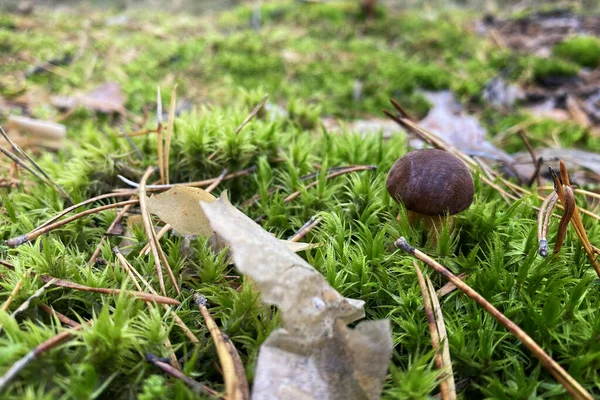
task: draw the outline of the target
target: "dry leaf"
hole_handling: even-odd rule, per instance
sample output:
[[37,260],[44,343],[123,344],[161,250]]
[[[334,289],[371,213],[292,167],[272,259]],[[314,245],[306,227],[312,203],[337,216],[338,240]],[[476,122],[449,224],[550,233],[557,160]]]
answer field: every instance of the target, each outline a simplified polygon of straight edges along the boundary
[[93,111],[104,113],[125,113],[125,103],[126,99],[122,92],[119,84],[112,82],[108,82],[96,88],[90,92],[71,97],[59,96],[55,96],[50,100],[55,107],[67,109],[72,109],[79,105],[81,105]]
[[153,214],[157,215],[161,220],[170,225],[178,232],[182,234],[195,234],[210,237],[213,233],[208,221],[203,211],[199,206],[200,201],[214,202],[216,199],[213,195],[200,188],[195,188],[177,185],[167,191],[148,198],[147,201],[148,211]]
[[490,142],[486,140],[486,131],[475,117],[467,114],[463,112],[462,107],[455,99],[452,93],[448,91],[440,92],[429,92],[424,95],[434,105],[427,115],[420,123],[421,127],[430,131],[443,140],[465,153],[472,156],[478,156],[500,161],[509,164],[513,161],[510,155],[495,147]]
[[254,279],[264,301],[280,308],[283,329],[276,330],[261,347],[254,383],[253,399],[379,399],[392,351],[391,330],[389,320],[360,322],[354,330],[345,325],[364,317],[364,301],[345,298],[329,285],[324,277],[307,262],[289,250],[287,246],[230,204],[227,199],[223,197],[213,202],[202,202],[201,206],[209,220],[212,228],[230,244],[235,265],[240,272]]
[[[149,212],[157,216],[164,222],[172,226],[178,233],[186,235],[199,235],[207,237],[211,237],[213,232],[205,215],[202,209],[199,205],[200,201],[214,202],[216,199],[213,195],[200,188],[187,187],[179,185],[175,185],[174,187],[163,193],[147,198],[147,204]],[[294,252],[298,252],[315,248],[318,244],[298,242],[293,242],[277,239],[283,243],[287,248]],[[217,249],[221,247],[220,244]]]
[[40,120],[26,117],[9,115],[7,124],[9,129],[28,134],[37,138],[54,141],[62,141],[66,136],[66,128],[64,125],[49,121]]

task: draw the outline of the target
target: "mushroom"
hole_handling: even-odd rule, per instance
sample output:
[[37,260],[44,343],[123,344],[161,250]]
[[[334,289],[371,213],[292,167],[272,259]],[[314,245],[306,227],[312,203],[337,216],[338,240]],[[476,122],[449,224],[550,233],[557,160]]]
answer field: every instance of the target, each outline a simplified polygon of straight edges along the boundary
[[403,203],[408,212],[409,223],[413,224],[422,219],[429,231],[434,230],[438,232],[444,217],[447,216],[452,224],[452,216],[468,208],[472,202],[474,191],[473,179],[469,170],[461,160],[446,151],[435,149],[423,149],[410,152],[396,161],[389,172],[386,183],[387,190],[395,201]]

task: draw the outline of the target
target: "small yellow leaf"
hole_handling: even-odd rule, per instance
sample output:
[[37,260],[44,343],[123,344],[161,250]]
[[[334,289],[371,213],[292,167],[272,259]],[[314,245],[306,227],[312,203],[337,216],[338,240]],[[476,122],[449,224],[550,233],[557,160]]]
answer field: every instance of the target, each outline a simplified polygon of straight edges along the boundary
[[148,198],[147,201],[148,211],[157,216],[164,222],[169,224],[178,232],[184,234],[195,234],[210,237],[213,233],[208,220],[202,209],[199,205],[201,201],[212,203],[217,199],[214,196],[202,189],[177,185],[165,192]]

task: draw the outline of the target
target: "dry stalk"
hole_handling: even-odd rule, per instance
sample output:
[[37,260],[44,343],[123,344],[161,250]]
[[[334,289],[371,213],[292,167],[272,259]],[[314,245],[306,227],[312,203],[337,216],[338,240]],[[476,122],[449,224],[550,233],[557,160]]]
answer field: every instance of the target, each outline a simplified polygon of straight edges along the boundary
[[442,347],[442,360],[444,368],[446,371],[446,381],[448,385],[448,392],[450,400],[456,400],[457,396],[451,359],[450,354],[448,337],[440,304],[432,283],[429,278],[430,277],[425,276],[435,316],[435,320]]
[[1,307],[2,311],[7,311],[10,305],[16,296],[18,292],[22,286],[24,277],[23,279],[22,277],[15,285],[8,298]]
[[55,278],[45,275],[39,275],[40,279],[48,285],[52,285],[70,289],[78,290],[88,292],[92,292],[110,295],[119,295],[123,293],[127,294],[144,301],[149,302],[155,302],[161,304],[174,305],[178,305],[181,303],[177,300],[172,298],[136,291],[132,291],[116,289],[91,287],[60,279]]
[[88,266],[92,266],[94,264],[102,249],[102,245],[108,236],[108,232],[111,232],[122,219],[128,211],[131,205],[126,205],[128,206],[123,207],[120,211],[107,230],[96,247],[93,253],[88,262]]
[[176,105],[176,98],[177,84],[175,84],[172,90],[169,111],[167,125],[167,131],[164,146],[164,163],[165,179],[166,179],[165,183],[169,185],[169,177],[170,173],[169,166],[170,154],[170,150],[171,140],[174,133],[174,125]]
[[[198,181],[179,183],[160,185],[146,185],[147,191],[156,191],[167,190],[177,185],[181,186],[194,187],[202,187],[207,186],[219,180],[224,181],[239,177],[248,175],[256,171],[256,165],[227,175],[222,178],[219,177]],[[118,174],[118,178],[126,184],[130,186],[138,189],[140,185],[136,182],[134,182]],[[117,191],[128,191],[131,189],[117,189]]]
[[423,262],[450,281],[459,289],[479,304],[512,333],[514,334],[521,343],[531,351],[534,356],[540,360],[542,364],[561,384],[573,398],[591,400],[593,399],[592,395],[588,392],[538,345],[532,338],[513,322],[509,319],[478,293],[473,289],[457,277],[450,271],[424,253],[408,244],[405,238],[403,236],[395,242],[395,246],[401,249],[412,256]]
[[[122,266],[129,272],[132,272],[132,280],[136,283],[136,287],[140,286],[137,282],[136,277],[142,282],[147,290],[152,294],[157,295],[157,293],[151,286],[143,277],[126,259],[116,246],[113,250]],[[182,330],[186,336],[192,343],[196,344],[200,343],[199,339],[198,339],[176,313],[175,311],[171,310],[165,304],[164,308],[169,311],[175,322]],[[142,291],[141,289],[138,290]]]
[[163,131],[162,116],[162,101],[161,96],[160,87],[157,87],[157,127],[156,131],[157,135],[157,149],[158,165],[160,177],[160,183],[163,184],[165,183],[164,158],[163,152],[164,148],[163,137],[162,129]]
[[288,239],[288,241],[293,242],[297,242],[299,241],[322,221],[322,218],[315,218],[315,216],[313,216],[292,236]]
[[50,316],[54,316],[62,323],[66,325],[68,325],[72,327],[76,327],[80,325],[80,324],[68,317],[48,306],[44,304],[40,304],[38,307],[43,311],[50,315]]
[[[432,347],[435,351],[435,362],[437,367],[440,371],[444,371],[444,366],[440,349],[440,342],[434,314],[432,307],[430,295],[429,291],[422,273],[417,263],[413,262],[419,285],[423,299],[424,307],[430,333],[432,345]],[[439,384],[442,400],[449,400],[448,385],[447,379],[443,375]]]
[[153,167],[149,167],[144,174],[140,182],[139,193],[139,201],[145,230],[152,253],[157,275],[158,277],[161,291],[166,297],[166,291],[162,272],[162,268],[158,251],[154,237],[154,233],[146,203],[146,182],[149,177],[155,170]]
[[163,361],[157,356],[152,353],[148,352],[146,355],[146,360],[160,369],[164,372],[168,374],[177,379],[181,380],[193,389],[203,394],[210,396],[220,397],[218,392],[215,391],[209,387],[200,383],[189,377],[182,372],[178,369],[167,363]]
[[136,194],[136,190],[128,190],[128,191],[108,193],[91,198],[77,204],[71,206],[65,209],[48,220],[33,230],[35,231],[43,228],[58,220],[63,216],[76,209],[94,202],[108,198],[119,197],[123,197],[132,196]]
[[[440,299],[445,296],[457,289],[455,285],[451,282],[447,282],[446,284],[436,291],[436,294]],[[459,279],[464,280],[469,276],[465,273],[460,273],[457,277]]]
[[214,321],[207,308],[207,302],[206,298],[194,292],[193,298],[201,313],[204,319],[215,345],[223,374],[225,386],[225,398],[232,400],[249,400],[250,398],[248,385],[243,365],[237,351],[229,339],[226,339]]
[[40,236],[53,230],[69,223],[82,217],[110,209],[130,205],[137,204],[139,200],[135,199],[110,204],[87,210],[79,213],[72,216],[45,226],[43,228],[37,229],[26,234],[6,240],[6,244],[10,247],[16,247],[35,239]]
[[15,363],[13,365],[4,375],[0,377],[0,392],[5,389],[9,382],[19,374],[25,367],[45,353],[62,343],[73,338],[73,332],[82,328],[82,324],[70,330],[66,330],[47,340],[36,347]]

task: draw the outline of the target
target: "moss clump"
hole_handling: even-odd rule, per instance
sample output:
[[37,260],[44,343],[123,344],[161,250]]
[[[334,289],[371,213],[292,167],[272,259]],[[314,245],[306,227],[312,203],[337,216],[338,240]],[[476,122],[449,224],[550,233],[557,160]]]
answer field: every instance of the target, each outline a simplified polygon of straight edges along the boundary
[[546,83],[555,79],[564,80],[576,76],[579,69],[577,65],[557,58],[548,58],[546,59],[538,58],[533,61],[533,77],[537,83]]
[[554,55],[571,61],[581,66],[591,68],[596,68],[600,63],[600,39],[592,36],[578,36],[565,40],[554,47],[553,52]]

